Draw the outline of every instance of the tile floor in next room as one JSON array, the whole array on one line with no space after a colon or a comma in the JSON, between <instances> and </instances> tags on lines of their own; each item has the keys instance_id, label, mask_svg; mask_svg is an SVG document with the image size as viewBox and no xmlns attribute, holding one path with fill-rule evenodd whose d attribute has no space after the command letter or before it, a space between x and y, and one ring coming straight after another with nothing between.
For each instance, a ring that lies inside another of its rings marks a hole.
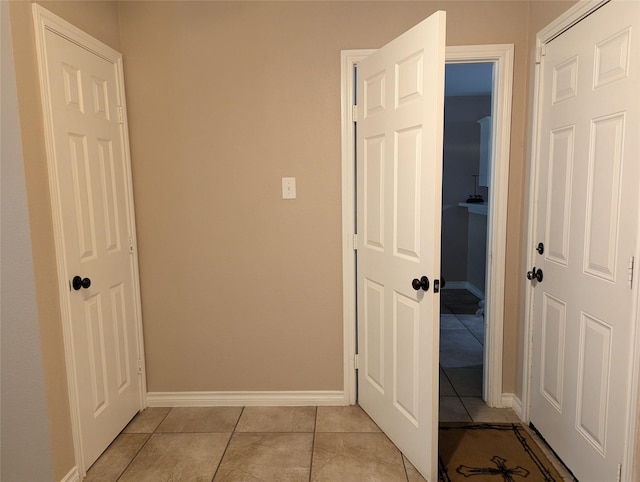
<instances>
[{"instance_id":1,"label":"tile floor in next room","mask_svg":"<svg viewBox=\"0 0 640 482\"><path fill-rule=\"evenodd\" d=\"M480 299L465 289L444 289L441 294L440 345L440 422L451 422L479 421L486 422L505 422L518 421L517 416L510 410L498 410L488 408L482 399L484 327L484 317L480 309Z\"/></svg>"}]
</instances>

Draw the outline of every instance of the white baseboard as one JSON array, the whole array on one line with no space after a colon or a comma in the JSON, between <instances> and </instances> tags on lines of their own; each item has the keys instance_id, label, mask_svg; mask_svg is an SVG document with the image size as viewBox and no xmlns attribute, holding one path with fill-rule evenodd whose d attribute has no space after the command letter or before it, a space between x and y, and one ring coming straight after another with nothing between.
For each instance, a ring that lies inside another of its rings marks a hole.
<instances>
[{"instance_id":1,"label":"white baseboard","mask_svg":"<svg viewBox=\"0 0 640 482\"><path fill-rule=\"evenodd\" d=\"M515 394L511 393L502 393L502 403L503 407L507 407L513 409L520 420L524 420L523 413L523 406L521 400Z\"/></svg>"},{"instance_id":2,"label":"white baseboard","mask_svg":"<svg viewBox=\"0 0 640 482\"><path fill-rule=\"evenodd\" d=\"M222 391L214 392L147 392L147 403L149 407L198 407L221 406L313 406L317 405L324 406L343 406L349 404L344 391L244 391L240 392Z\"/></svg>"},{"instance_id":3,"label":"white baseboard","mask_svg":"<svg viewBox=\"0 0 640 482\"><path fill-rule=\"evenodd\" d=\"M63 477L60 482L78 482L81 480L80 479L77 467L74 466L70 471L70 472Z\"/></svg>"},{"instance_id":4,"label":"white baseboard","mask_svg":"<svg viewBox=\"0 0 640 482\"><path fill-rule=\"evenodd\" d=\"M485 300L485 293L470 282L467 282L467 284L466 289L477 297L481 300Z\"/></svg>"},{"instance_id":5,"label":"white baseboard","mask_svg":"<svg viewBox=\"0 0 640 482\"><path fill-rule=\"evenodd\" d=\"M474 285L468 281L447 281L445 286L442 290L457 289L466 289L477 297L484 301L485 297L485 293Z\"/></svg>"}]
</instances>

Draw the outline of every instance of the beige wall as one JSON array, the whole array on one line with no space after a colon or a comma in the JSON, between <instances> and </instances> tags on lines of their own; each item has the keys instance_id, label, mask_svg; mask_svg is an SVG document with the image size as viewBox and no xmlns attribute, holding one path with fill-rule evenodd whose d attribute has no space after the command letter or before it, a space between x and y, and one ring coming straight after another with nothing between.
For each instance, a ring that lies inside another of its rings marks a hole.
<instances>
[{"instance_id":1,"label":"beige wall","mask_svg":"<svg viewBox=\"0 0 640 482\"><path fill-rule=\"evenodd\" d=\"M341 49L378 48L440 7L448 10L448 45L508 43L516 44L510 182L522 186L527 65L527 2L193 2L121 2L120 27L128 101L138 233L149 391L214 390L341 390L342 382L341 187L340 152L340 53ZM515 367L521 279L519 270L522 197L518 188L510 195L505 340L505 391L514 392L516 381ZM297 176L298 200L280 200L280 177Z\"/></svg>"},{"instance_id":2,"label":"beige wall","mask_svg":"<svg viewBox=\"0 0 640 482\"><path fill-rule=\"evenodd\" d=\"M75 464L74 459L70 422L69 407L56 267L41 105L31 1L11 1L10 14L22 135L33 254L40 331L51 440L54 480L61 480ZM114 48L119 49L118 15L116 2L38 2L48 9Z\"/></svg>"},{"instance_id":3,"label":"beige wall","mask_svg":"<svg viewBox=\"0 0 640 482\"><path fill-rule=\"evenodd\" d=\"M448 45L510 43L516 45L509 190L503 391L520 393L523 282L522 245L528 86L531 29L539 27L570 6L570 2L427 2L89 2L46 2L45 6L124 54L134 180L149 391L216 390L342 390L342 329L340 127L340 50L379 47L439 8L448 10ZM12 2L10 9L22 130L46 387L50 417L55 477L57 481L74 465L71 440L42 122L30 2ZM299 199L284 202L280 198L280 177L296 176Z\"/></svg>"}]
</instances>

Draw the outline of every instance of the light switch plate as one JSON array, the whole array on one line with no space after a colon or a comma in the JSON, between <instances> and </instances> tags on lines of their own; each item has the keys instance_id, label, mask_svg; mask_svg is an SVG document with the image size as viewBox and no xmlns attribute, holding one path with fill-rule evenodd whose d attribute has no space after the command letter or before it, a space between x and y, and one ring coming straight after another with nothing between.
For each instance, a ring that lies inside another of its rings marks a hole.
<instances>
[{"instance_id":1,"label":"light switch plate","mask_svg":"<svg viewBox=\"0 0 640 482\"><path fill-rule=\"evenodd\" d=\"M282 199L296 199L296 181L295 177L282 177Z\"/></svg>"}]
</instances>

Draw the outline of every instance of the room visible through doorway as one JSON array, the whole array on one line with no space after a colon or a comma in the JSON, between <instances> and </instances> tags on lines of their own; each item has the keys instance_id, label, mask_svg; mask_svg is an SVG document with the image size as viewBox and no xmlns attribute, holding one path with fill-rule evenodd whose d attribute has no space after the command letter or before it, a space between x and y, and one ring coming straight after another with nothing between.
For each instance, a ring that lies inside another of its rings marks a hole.
<instances>
[{"instance_id":1,"label":"room visible through doorway","mask_svg":"<svg viewBox=\"0 0 640 482\"><path fill-rule=\"evenodd\" d=\"M440 421L463 421L472 419L472 413L483 404L483 384L485 327L484 310L487 267L487 232L488 206L491 172L493 63L447 63L445 71L445 115L443 165L442 240L442 275L446 283L441 295L440 386L441 408Z\"/></svg>"}]
</instances>

